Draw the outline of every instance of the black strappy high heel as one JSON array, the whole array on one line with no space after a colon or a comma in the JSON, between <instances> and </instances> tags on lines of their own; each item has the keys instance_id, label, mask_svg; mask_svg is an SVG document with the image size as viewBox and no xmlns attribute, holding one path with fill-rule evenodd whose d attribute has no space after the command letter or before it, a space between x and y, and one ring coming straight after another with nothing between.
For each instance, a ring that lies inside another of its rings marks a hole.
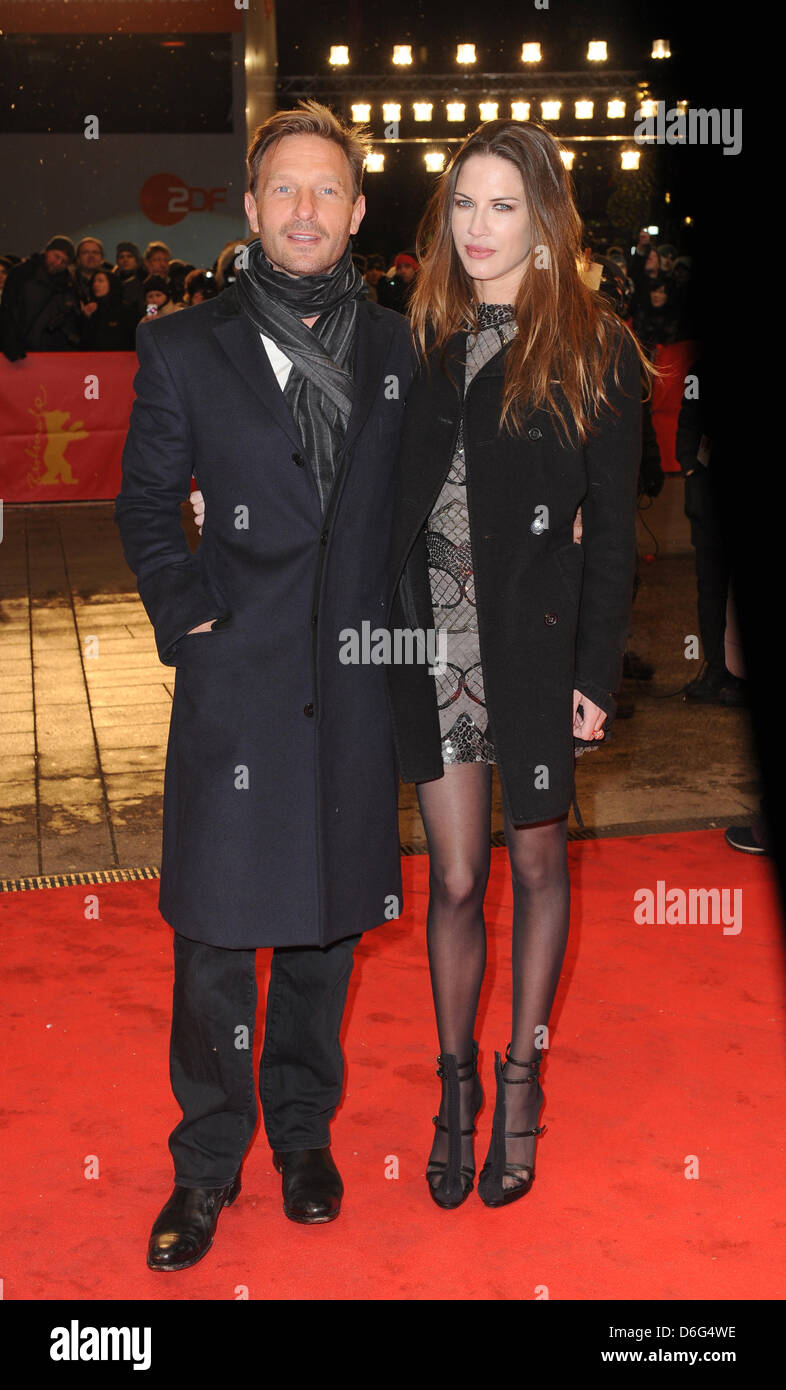
<instances>
[{"instance_id":1,"label":"black strappy high heel","mask_svg":"<svg viewBox=\"0 0 786 1390\"><path fill-rule=\"evenodd\" d=\"M434 1126L448 1134L448 1161L430 1160L427 1166L426 1175L430 1193L436 1204L444 1209L454 1209L462 1204L474 1189L475 1166L461 1165L461 1139L475 1133L474 1123L483 1101L483 1093L477 1070L478 1044L473 1040L473 1059L460 1065L453 1053L437 1057L437 1075L444 1081L447 1125L440 1124L438 1115L433 1117ZM473 1081L473 1127L461 1130L460 1082Z\"/></svg>"},{"instance_id":2,"label":"black strappy high heel","mask_svg":"<svg viewBox=\"0 0 786 1390\"><path fill-rule=\"evenodd\" d=\"M505 1085L537 1084L539 1094L537 1116L545 1098L539 1080L540 1056L530 1062L521 1062L511 1056L509 1044L506 1050L506 1063L529 1070L531 1074L524 1078L514 1079L503 1075L501 1055L495 1052L495 1072L497 1084L497 1095L490 1148L478 1182L478 1194L486 1206L495 1207L506 1205L525 1195L530 1189L535 1177L534 1158L532 1164L514 1164L507 1161L505 1140L541 1135L547 1126L536 1127L527 1131L511 1132L506 1130L506 1114ZM505 1176L516 1180L513 1185L505 1186Z\"/></svg>"}]
</instances>

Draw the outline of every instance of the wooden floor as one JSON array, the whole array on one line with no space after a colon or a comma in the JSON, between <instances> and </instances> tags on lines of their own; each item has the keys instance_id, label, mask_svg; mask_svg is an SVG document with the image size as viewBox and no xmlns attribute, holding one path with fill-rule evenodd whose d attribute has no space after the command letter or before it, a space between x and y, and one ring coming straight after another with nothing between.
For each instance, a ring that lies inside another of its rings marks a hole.
<instances>
[{"instance_id":1,"label":"wooden floor","mask_svg":"<svg viewBox=\"0 0 786 1390\"><path fill-rule=\"evenodd\" d=\"M122 556L110 502L5 507L5 532L0 552L0 879L153 866L159 863L163 769L175 671L158 663L151 629ZM758 802L758 781L746 710L688 705L680 693L701 662L685 660L686 637L697 632L694 568L682 508L682 480L672 477L646 519L660 546L654 563L640 562L641 583L634 609L632 647L656 666L653 682L625 685L623 694L636 708L631 717L617 720L605 747L579 760L576 783L585 833L570 819L572 835L614 835L709 827L746 821ZM413 787L403 785L400 806L401 843L408 852L426 848ZM492 831L498 843L502 826L499 787L495 772ZM650 534L640 525L640 554L656 549Z\"/></svg>"}]
</instances>

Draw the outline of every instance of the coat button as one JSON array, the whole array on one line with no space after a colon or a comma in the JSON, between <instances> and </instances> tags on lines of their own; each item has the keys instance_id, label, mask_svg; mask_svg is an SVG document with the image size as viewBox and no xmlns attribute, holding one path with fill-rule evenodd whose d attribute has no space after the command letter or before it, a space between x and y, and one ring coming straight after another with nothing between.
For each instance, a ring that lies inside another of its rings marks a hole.
<instances>
[{"instance_id":1,"label":"coat button","mask_svg":"<svg viewBox=\"0 0 786 1390\"><path fill-rule=\"evenodd\" d=\"M528 430L528 436L532 441L538 440L542 438L542 431L537 427L533 427Z\"/></svg>"},{"instance_id":2,"label":"coat button","mask_svg":"<svg viewBox=\"0 0 786 1390\"><path fill-rule=\"evenodd\" d=\"M298 466L302 467L305 466L305 460L301 454L297 453L293 453L291 457L293 462Z\"/></svg>"},{"instance_id":3,"label":"coat button","mask_svg":"<svg viewBox=\"0 0 786 1390\"><path fill-rule=\"evenodd\" d=\"M328 540L328 533L327 529L321 533L320 540L321 545L326 545Z\"/></svg>"},{"instance_id":4,"label":"coat button","mask_svg":"<svg viewBox=\"0 0 786 1390\"><path fill-rule=\"evenodd\" d=\"M312 626L316 626L318 621L318 614L314 613L312 616L311 621Z\"/></svg>"},{"instance_id":5,"label":"coat button","mask_svg":"<svg viewBox=\"0 0 786 1390\"><path fill-rule=\"evenodd\" d=\"M557 613L549 612L544 615L544 621L547 626L552 626L556 624L558 620Z\"/></svg>"},{"instance_id":6,"label":"coat button","mask_svg":"<svg viewBox=\"0 0 786 1390\"><path fill-rule=\"evenodd\" d=\"M312 703L307 703L304 708L304 715L308 717L312 717L314 712L314 707Z\"/></svg>"}]
</instances>

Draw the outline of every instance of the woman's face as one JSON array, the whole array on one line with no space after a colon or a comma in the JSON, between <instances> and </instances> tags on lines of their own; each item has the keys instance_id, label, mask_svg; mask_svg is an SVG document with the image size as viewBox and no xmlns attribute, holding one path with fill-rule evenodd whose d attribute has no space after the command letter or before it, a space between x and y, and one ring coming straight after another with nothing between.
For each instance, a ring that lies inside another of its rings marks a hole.
<instances>
[{"instance_id":1,"label":"woman's face","mask_svg":"<svg viewBox=\"0 0 786 1390\"><path fill-rule=\"evenodd\" d=\"M652 306L658 308L666 304L667 300L667 291L665 286L654 287L650 292L650 299Z\"/></svg>"},{"instance_id":2,"label":"woman's face","mask_svg":"<svg viewBox=\"0 0 786 1390\"><path fill-rule=\"evenodd\" d=\"M656 250L653 247L648 253L645 259L644 271L648 274L654 276L660 273L660 260Z\"/></svg>"},{"instance_id":3,"label":"woman's face","mask_svg":"<svg viewBox=\"0 0 786 1390\"><path fill-rule=\"evenodd\" d=\"M92 283L92 291L95 298L105 297L110 293L110 283L106 274L102 273L94 276Z\"/></svg>"},{"instance_id":4,"label":"woman's face","mask_svg":"<svg viewBox=\"0 0 786 1390\"><path fill-rule=\"evenodd\" d=\"M478 300L490 303L513 303L529 260L532 236L528 204L521 175L513 162L496 155L473 154L464 160L459 170L454 192L452 218L452 234L457 253L474 286Z\"/></svg>"}]
</instances>

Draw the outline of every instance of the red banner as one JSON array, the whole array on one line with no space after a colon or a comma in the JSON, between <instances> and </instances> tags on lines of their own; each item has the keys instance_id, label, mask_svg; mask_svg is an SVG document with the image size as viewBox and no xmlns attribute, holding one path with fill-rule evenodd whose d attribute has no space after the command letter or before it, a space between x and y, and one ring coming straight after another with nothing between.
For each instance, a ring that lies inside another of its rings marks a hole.
<instances>
[{"instance_id":1,"label":"red banner","mask_svg":"<svg viewBox=\"0 0 786 1390\"><path fill-rule=\"evenodd\" d=\"M162 0L37 0L3 0L0 9L0 31L7 33L44 33L49 34L72 33L133 34L137 33L186 34L205 32L238 32L242 26L242 12L248 5L228 0L178 0L166 6Z\"/></svg>"},{"instance_id":2,"label":"red banner","mask_svg":"<svg viewBox=\"0 0 786 1390\"><path fill-rule=\"evenodd\" d=\"M59 352L33 353L13 364L0 355L0 496L6 503L114 499L121 486L121 457L134 395L132 383L138 365L135 352Z\"/></svg>"}]
</instances>

